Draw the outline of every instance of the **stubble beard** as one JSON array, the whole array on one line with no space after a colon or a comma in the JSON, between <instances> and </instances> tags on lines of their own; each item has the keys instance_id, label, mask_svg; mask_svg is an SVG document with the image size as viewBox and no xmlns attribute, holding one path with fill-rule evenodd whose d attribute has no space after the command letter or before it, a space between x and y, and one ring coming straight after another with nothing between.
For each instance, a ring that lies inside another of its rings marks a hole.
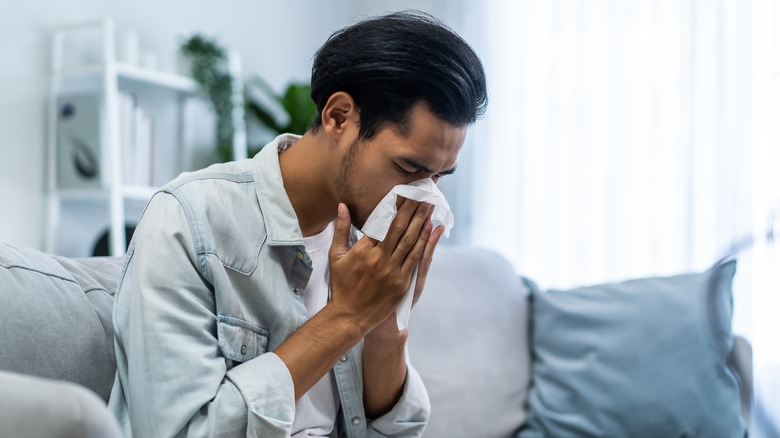
<instances>
[{"instance_id":1,"label":"stubble beard","mask_svg":"<svg viewBox=\"0 0 780 438\"><path fill-rule=\"evenodd\" d=\"M341 201L347 206L353 226L361 230L368 217L368 213L362 211L357 206L355 200L364 195L365 189L361 187L355 187L352 180L354 164L355 159L361 146L357 138L351 145L348 152L341 161L339 168L339 172L336 181L336 185Z\"/></svg>"}]
</instances>

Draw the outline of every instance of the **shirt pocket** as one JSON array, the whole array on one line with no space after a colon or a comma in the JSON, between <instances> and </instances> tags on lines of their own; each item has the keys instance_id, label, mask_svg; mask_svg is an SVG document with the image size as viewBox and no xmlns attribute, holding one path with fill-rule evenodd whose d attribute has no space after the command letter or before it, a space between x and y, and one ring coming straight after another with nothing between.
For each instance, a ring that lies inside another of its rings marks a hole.
<instances>
[{"instance_id":1,"label":"shirt pocket","mask_svg":"<svg viewBox=\"0 0 780 438\"><path fill-rule=\"evenodd\" d=\"M218 342L220 349L225 357L231 361L236 362L246 362L266 352L269 332L264 328L235 317L220 315L218 318Z\"/></svg>"}]
</instances>

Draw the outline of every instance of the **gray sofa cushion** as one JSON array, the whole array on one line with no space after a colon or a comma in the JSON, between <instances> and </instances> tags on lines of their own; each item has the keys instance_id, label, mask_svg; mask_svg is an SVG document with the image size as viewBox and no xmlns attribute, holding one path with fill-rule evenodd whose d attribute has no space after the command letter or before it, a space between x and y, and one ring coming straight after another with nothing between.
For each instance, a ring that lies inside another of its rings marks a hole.
<instances>
[{"instance_id":1,"label":"gray sofa cushion","mask_svg":"<svg viewBox=\"0 0 780 438\"><path fill-rule=\"evenodd\" d=\"M735 261L720 264L706 272L667 277L649 278L573 289L540 291L531 284L533 383L529 398L529 423L519 436L524 438L578 436L583 437L742 437L747 433L740 411L740 397L737 379L727 361L732 348L731 317L731 283L735 270Z\"/></svg>"},{"instance_id":2,"label":"gray sofa cushion","mask_svg":"<svg viewBox=\"0 0 780 438\"><path fill-rule=\"evenodd\" d=\"M0 337L0 369L77 383L93 390L106 401L112 386L116 367L113 346L112 308L114 291L123 265L123 258L96 258L79 260L57 257L33 250L0 244L0 329L4 335Z\"/></svg>"},{"instance_id":3,"label":"gray sofa cushion","mask_svg":"<svg viewBox=\"0 0 780 438\"><path fill-rule=\"evenodd\" d=\"M497 254L483 250L442 246L437 249L424 292L410 316L409 355L411 362L419 372L429 392L433 410L424 436L437 437L510 437L525 420L524 404L529 382L528 310L527 291L509 263Z\"/></svg>"}]
</instances>

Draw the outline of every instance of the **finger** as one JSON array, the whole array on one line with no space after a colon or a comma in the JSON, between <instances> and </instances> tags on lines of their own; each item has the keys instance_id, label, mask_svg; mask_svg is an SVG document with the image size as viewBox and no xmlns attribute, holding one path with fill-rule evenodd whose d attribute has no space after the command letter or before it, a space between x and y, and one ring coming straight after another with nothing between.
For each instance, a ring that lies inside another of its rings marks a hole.
<instances>
[{"instance_id":1,"label":"finger","mask_svg":"<svg viewBox=\"0 0 780 438\"><path fill-rule=\"evenodd\" d=\"M427 222L426 218L431 208L431 204L421 203L418 207L396 247L393 251L392 260L400 265L403 264L408 255L413 251L416 246L420 243L424 245L428 238L428 235L422 236L421 232ZM423 255L421 250L419 256Z\"/></svg>"},{"instance_id":2,"label":"finger","mask_svg":"<svg viewBox=\"0 0 780 438\"><path fill-rule=\"evenodd\" d=\"M408 251L408 254L404 260L401 268L403 273L410 275L418 264L423 256L426 246L431 234L433 227L431 221L425 221L421 231L412 249ZM403 240L402 242L399 246L403 245ZM404 239L406 239L405 235Z\"/></svg>"},{"instance_id":3,"label":"finger","mask_svg":"<svg viewBox=\"0 0 780 438\"><path fill-rule=\"evenodd\" d=\"M420 262L413 299L413 306L415 305L422 293L426 282L428 273L433 257L436 248L441 237L444 232L444 227L440 225L435 228L428 239Z\"/></svg>"},{"instance_id":4,"label":"finger","mask_svg":"<svg viewBox=\"0 0 780 438\"><path fill-rule=\"evenodd\" d=\"M385 238L380 245L388 251L393 251L407 227L411 218L420 202L400 197L398 198L403 200L401 205L398 208L395 216L391 223Z\"/></svg>"},{"instance_id":5,"label":"finger","mask_svg":"<svg viewBox=\"0 0 780 438\"><path fill-rule=\"evenodd\" d=\"M348 209L345 204L339 203L337 217L335 222L333 238L331 247L329 251L329 258L331 263L343 257L349 250L349 242L351 227L351 219Z\"/></svg>"}]
</instances>

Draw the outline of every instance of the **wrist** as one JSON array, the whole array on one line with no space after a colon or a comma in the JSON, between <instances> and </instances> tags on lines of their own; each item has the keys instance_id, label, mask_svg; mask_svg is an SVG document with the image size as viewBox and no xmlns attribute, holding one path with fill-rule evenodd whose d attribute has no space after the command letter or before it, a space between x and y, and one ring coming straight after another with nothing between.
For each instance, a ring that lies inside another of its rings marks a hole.
<instances>
[{"instance_id":1,"label":"wrist","mask_svg":"<svg viewBox=\"0 0 780 438\"><path fill-rule=\"evenodd\" d=\"M348 314L341 312L329 303L319 312L314 316L319 316L328 319L329 327L334 327L348 339L350 344L353 345L357 344L366 334L368 329L363 327L360 321L356 320L356 318L351 318Z\"/></svg>"},{"instance_id":2,"label":"wrist","mask_svg":"<svg viewBox=\"0 0 780 438\"><path fill-rule=\"evenodd\" d=\"M378 352L383 352L386 354L394 354L405 351L408 335L408 330L403 330L392 333L375 329L368 333L364 339L364 349L372 353L374 349Z\"/></svg>"}]
</instances>

